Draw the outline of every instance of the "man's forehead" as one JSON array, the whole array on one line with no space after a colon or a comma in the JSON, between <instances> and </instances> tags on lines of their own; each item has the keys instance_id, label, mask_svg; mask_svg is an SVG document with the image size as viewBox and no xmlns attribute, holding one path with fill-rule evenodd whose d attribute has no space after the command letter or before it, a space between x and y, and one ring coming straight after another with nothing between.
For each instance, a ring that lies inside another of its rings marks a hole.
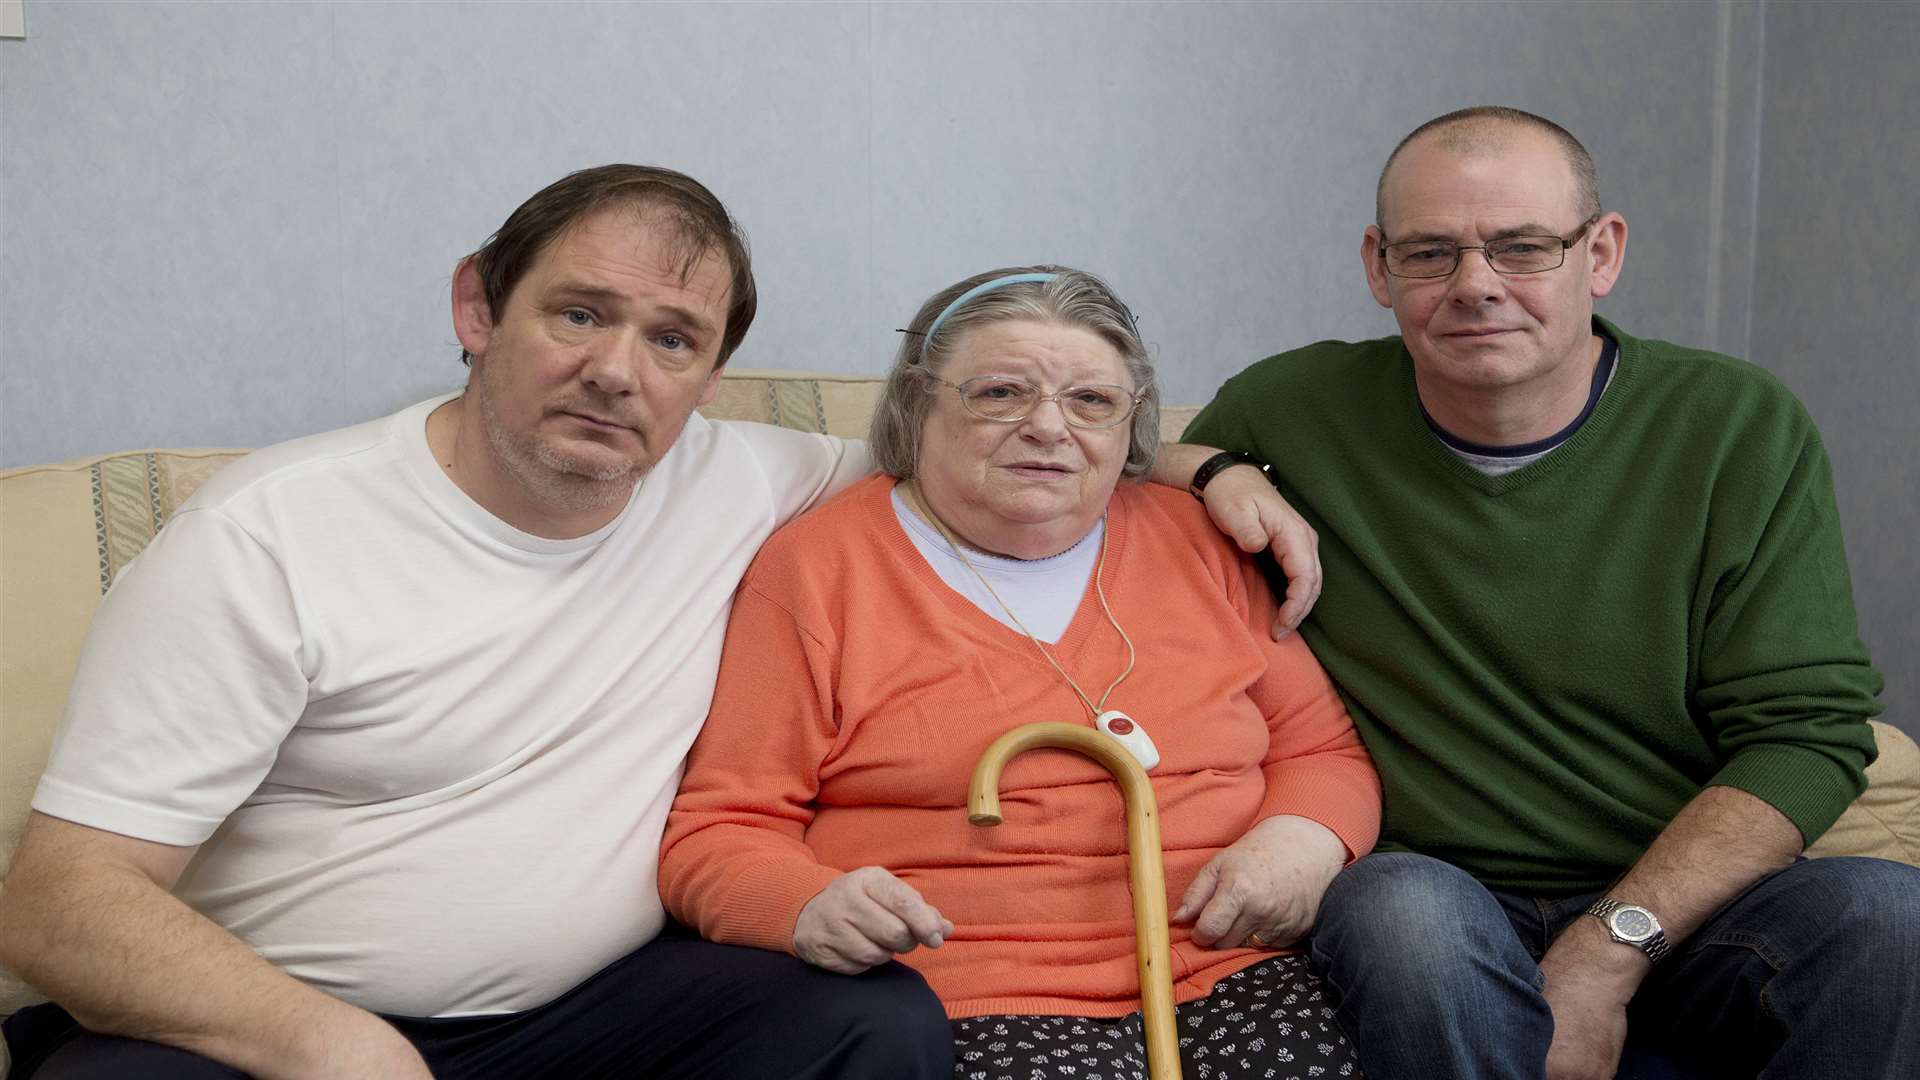
<instances>
[{"instance_id":1,"label":"man's forehead","mask_svg":"<svg viewBox=\"0 0 1920 1080\"><path fill-rule=\"evenodd\" d=\"M604 286L604 279L639 278L657 287L666 286L690 293L708 303L725 304L731 281L731 270L724 252L718 244L703 244L669 212L657 207L627 206L601 209L582 216L561 231L537 257L532 268L546 276L573 281L584 277Z\"/></svg>"},{"instance_id":2,"label":"man's forehead","mask_svg":"<svg viewBox=\"0 0 1920 1080\"><path fill-rule=\"evenodd\" d=\"M1395 220L1380 222L1398 234L1438 219L1469 217L1501 229L1531 225L1548 225L1547 232L1558 232L1567 224L1558 220L1571 211L1577 198L1575 179L1564 154L1550 141L1534 137L1534 133L1509 129L1496 135L1450 142L1431 133L1408 145L1391 167L1383 187L1381 212Z\"/></svg>"}]
</instances>

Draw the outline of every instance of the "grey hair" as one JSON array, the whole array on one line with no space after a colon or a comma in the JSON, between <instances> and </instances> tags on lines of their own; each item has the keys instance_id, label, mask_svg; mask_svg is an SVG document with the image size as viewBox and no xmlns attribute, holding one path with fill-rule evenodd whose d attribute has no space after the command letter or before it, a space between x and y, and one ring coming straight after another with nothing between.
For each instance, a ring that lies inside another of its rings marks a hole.
<instances>
[{"instance_id":1,"label":"grey hair","mask_svg":"<svg viewBox=\"0 0 1920 1080\"><path fill-rule=\"evenodd\" d=\"M992 270L970 276L934 294L920 308L905 332L870 423L869 447L880 470L904 480L917 476L917 456L922 430L940 386L925 377L940 375L971 331L995 322L1030 320L1089 330L1112 346L1121 356L1141 402L1132 417L1128 453L1122 475L1135 478L1150 472L1159 448L1160 396L1153 366L1129 309L1100 278L1085 271L1045 264ZM932 338L926 336L927 328L953 300L975 286L1007 275L1048 272L1057 276L1052 281L1012 283L984 293L949 315Z\"/></svg>"}]
</instances>

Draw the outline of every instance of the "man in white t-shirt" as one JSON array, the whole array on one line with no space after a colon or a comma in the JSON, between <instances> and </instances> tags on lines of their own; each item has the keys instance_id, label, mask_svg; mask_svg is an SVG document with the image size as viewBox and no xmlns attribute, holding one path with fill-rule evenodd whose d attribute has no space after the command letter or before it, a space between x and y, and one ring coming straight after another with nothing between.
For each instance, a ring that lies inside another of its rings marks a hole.
<instances>
[{"instance_id":1,"label":"man in white t-shirt","mask_svg":"<svg viewBox=\"0 0 1920 1080\"><path fill-rule=\"evenodd\" d=\"M16 1076L298 1077L673 1076L946 1077L951 1041L941 1008L915 973L897 965L860 977L834 976L787 956L709 944L664 924L655 884L658 838L686 750L705 715L733 590L760 542L787 519L870 469L860 443L697 417L754 315L755 289L743 240L724 207L699 183L669 170L618 165L577 172L532 197L454 275L452 316L472 370L465 390L380 420L262 450L210 479L117 582L96 617L59 735L0 903L0 960L55 999L8 1020Z\"/></svg>"}]
</instances>

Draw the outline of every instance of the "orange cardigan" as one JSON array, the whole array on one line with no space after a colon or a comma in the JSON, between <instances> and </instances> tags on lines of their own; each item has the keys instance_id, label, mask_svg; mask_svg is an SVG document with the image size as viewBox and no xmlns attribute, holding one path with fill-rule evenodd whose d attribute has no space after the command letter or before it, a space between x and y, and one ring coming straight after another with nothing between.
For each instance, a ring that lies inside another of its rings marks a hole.
<instances>
[{"instance_id":1,"label":"orange cardigan","mask_svg":"<svg viewBox=\"0 0 1920 1080\"><path fill-rule=\"evenodd\" d=\"M1102 767L1070 751L1034 750L1009 763L1002 780L1004 824L991 830L968 825L964 797L975 761L998 734L1037 719L1091 723L1084 707L1024 636L996 621L944 585L901 528L888 501L894 480L875 476L777 533L756 558L734 606L710 719L694 748L663 839L660 886L668 911L711 939L791 952L793 927L804 904L844 871L879 864L914 887L957 926L943 947L900 957L921 971L953 1017L996 1014L1122 1015L1139 1008L1121 796ZM1104 586L1115 615L1138 647L1138 666L1108 702L1145 726L1162 755L1152 777L1161 816L1170 908L1207 860L1267 815L1298 814L1326 824L1356 857L1373 847L1381 817L1378 777L1327 677L1296 634L1276 644L1268 633L1276 605L1256 565L1219 534L1190 495L1171 489L1122 482L1110 505ZM1053 655L1093 694L1123 667L1126 651L1089 589ZM1217 980L1270 954L1251 949L1202 949L1173 927L1174 993L1181 1002L1205 996Z\"/></svg>"}]
</instances>

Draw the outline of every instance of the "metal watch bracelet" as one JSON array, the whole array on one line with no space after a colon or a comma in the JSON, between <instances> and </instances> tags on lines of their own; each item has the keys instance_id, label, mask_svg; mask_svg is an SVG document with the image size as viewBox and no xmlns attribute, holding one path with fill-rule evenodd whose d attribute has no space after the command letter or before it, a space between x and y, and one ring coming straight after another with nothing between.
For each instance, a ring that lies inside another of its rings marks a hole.
<instances>
[{"instance_id":1,"label":"metal watch bracelet","mask_svg":"<svg viewBox=\"0 0 1920 1080\"><path fill-rule=\"evenodd\" d=\"M1671 952L1671 946L1657 917L1645 907L1602 896L1584 912L1601 920L1613 940L1640 950L1656 965Z\"/></svg>"}]
</instances>

